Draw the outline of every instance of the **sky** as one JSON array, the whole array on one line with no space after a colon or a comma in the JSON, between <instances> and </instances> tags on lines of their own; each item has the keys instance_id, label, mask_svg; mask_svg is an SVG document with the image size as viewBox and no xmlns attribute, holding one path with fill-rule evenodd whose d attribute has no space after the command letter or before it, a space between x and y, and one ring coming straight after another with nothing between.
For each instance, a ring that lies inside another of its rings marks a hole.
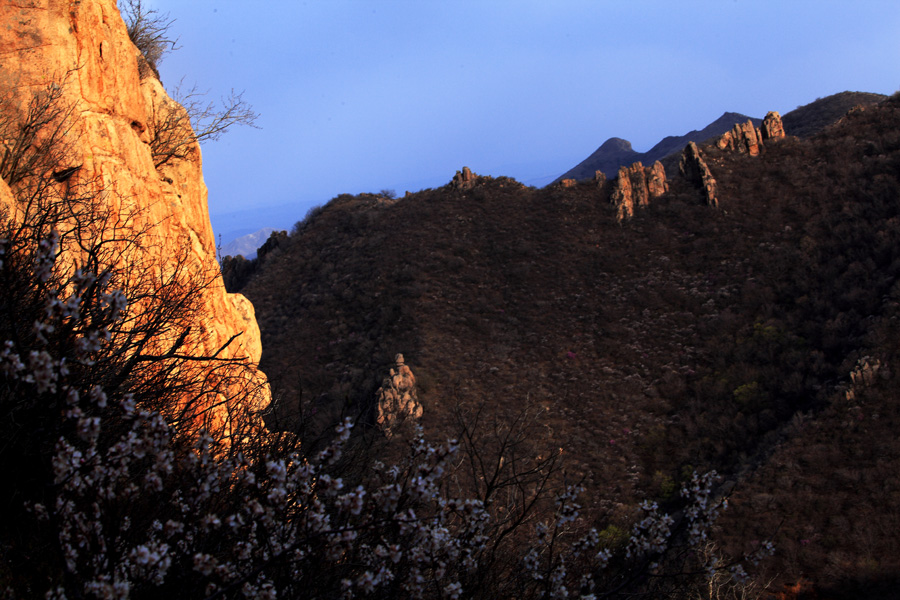
<instances>
[{"instance_id":1,"label":"sky","mask_svg":"<svg viewBox=\"0 0 900 600\"><path fill-rule=\"evenodd\" d=\"M237 91L259 113L258 128L239 127L202 147L212 226L223 243L267 226L288 230L312 208L340 194L393 190L398 194L446 184L463 165L482 175L507 176L541 187L583 160L611 136L628 139L637 151L646 151L662 138L702 128L728 110L760 118L772 109L784 113L818 98L846 90L891 94L900 89L900 3L895 0L679 0L264 0L143 0L145 6L168 14L179 46L158 65L166 89L197 86L213 101Z\"/></svg>"}]
</instances>

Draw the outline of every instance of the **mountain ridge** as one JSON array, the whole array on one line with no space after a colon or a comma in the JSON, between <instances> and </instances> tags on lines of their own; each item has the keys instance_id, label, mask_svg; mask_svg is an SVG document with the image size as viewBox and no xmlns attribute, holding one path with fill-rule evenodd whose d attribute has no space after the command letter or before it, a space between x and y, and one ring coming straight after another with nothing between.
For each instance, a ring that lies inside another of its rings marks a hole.
<instances>
[{"instance_id":1,"label":"mountain ridge","mask_svg":"<svg viewBox=\"0 0 900 600\"><path fill-rule=\"evenodd\" d=\"M807 138L819 133L822 129L843 116L855 106L870 106L885 100L888 96L873 93L844 91L817 99L807 104L800 106L784 115L783 120L786 133L803 138Z\"/></svg>"},{"instance_id":2,"label":"mountain ridge","mask_svg":"<svg viewBox=\"0 0 900 600\"><path fill-rule=\"evenodd\" d=\"M599 170L609 177L614 177L620 166L627 166L637 161L648 165L675 152L680 152L688 142L704 142L731 129L734 124L751 120L757 128L762 122L762 118L754 118L734 112L725 112L718 118L700 130L693 130L681 136L666 136L646 152L638 152L633 149L631 142L617 137L609 138L589 156L580 163L555 180L570 179L581 180L591 178Z\"/></svg>"},{"instance_id":3,"label":"mountain ridge","mask_svg":"<svg viewBox=\"0 0 900 600\"><path fill-rule=\"evenodd\" d=\"M900 501L883 488L900 489L900 449L885 432L900 424L890 373L898 372L897 316L900 309L900 97L852 112L808 140L792 137L766 142L757 155L705 144L699 151L718 183L719 208L707 207L696 185L678 176L668 181L669 190L621 222L609 202L613 180L534 189L504 177L480 177L464 169L450 184L395 200L371 194L341 195L312 216L251 279L244 291L256 305L266 349L262 364L279 391L280 424L289 428L296 415L363 414L370 408L382 375L400 352L418 381L424 431L437 438L454 435L454 410L478 411L487 422L504 422L525 410L536 419L535 448L563 448L569 474L589 488L586 508L598 516L598 528L617 526L638 496L666 498L691 469L717 468L736 488L730 531L716 541L735 552L778 531L780 554L761 571L785 584L812 577L822 598L836 598L862 574L872 582L892 578L893 558L863 573L852 568L876 547L881 556L892 556L891 541L878 536L900 512ZM829 494L854 507L853 538L830 511ZM841 569L822 567L836 551L847 558ZM803 453L809 472L790 464L791 454ZM863 386L864 374L878 360L879 375ZM837 435L844 441L838 452L822 445ZM879 462L856 464L857 455L880 455ZM828 478L836 470L851 486Z\"/></svg>"},{"instance_id":4,"label":"mountain ridge","mask_svg":"<svg viewBox=\"0 0 900 600\"><path fill-rule=\"evenodd\" d=\"M704 143L731 130L733 125L750 120L757 128L762 123L762 118L749 117L740 113L727 111L700 130L693 130L681 136L665 136L647 152L636 152L629 141L616 137L609 138L584 160L555 179L553 184L565 179L582 180L592 178L597 170L601 171L608 177L614 177L620 167L639 162L648 165L658 160L662 161L669 175L674 175L677 169L677 160L671 157L680 152L688 142ZM813 136L855 106L870 106L886 99L886 95L863 92L844 91L814 100L787 113L783 117L786 134L805 138Z\"/></svg>"}]
</instances>

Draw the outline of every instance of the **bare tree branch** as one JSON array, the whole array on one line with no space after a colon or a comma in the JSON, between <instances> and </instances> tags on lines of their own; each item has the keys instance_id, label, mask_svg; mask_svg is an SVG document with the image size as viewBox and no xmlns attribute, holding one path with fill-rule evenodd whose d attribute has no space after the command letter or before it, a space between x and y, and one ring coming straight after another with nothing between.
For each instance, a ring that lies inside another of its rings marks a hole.
<instances>
[{"instance_id":1,"label":"bare tree branch","mask_svg":"<svg viewBox=\"0 0 900 600\"><path fill-rule=\"evenodd\" d=\"M232 90L228 98L223 98L220 104L205 99L206 93L198 91L196 85L183 92L181 83L173 92L174 102L165 100L153 106L149 126L151 137L150 145L155 166L158 168L174 159L184 159L192 155L198 143L208 140L216 141L234 125L245 125L256 128L256 120L259 116L243 98L243 92L237 94Z\"/></svg>"},{"instance_id":2,"label":"bare tree branch","mask_svg":"<svg viewBox=\"0 0 900 600\"><path fill-rule=\"evenodd\" d=\"M154 74L159 78L158 65L166 54L171 51L177 49L177 38L173 39L169 37L169 31L175 20L169 18L168 13L162 14L155 9L146 8L140 0L119 0L118 5L121 14L126 24L130 39L141 52Z\"/></svg>"}]
</instances>

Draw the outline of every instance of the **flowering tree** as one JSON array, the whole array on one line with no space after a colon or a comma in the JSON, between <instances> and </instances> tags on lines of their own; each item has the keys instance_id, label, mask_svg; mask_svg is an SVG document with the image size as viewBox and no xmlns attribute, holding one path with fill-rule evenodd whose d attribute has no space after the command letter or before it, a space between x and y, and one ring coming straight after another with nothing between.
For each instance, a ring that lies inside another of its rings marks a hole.
<instances>
[{"instance_id":1,"label":"flowering tree","mask_svg":"<svg viewBox=\"0 0 900 600\"><path fill-rule=\"evenodd\" d=\"M490 561L509 526L494 519L483 499L454 499L444 485L457 444L429 445L419 433L410 440L406 458L392 467L376 462L367 475L350 483L337 475L353 424L340 425L333 443L313 457L304 455L295 440L260 436L251 443L226 446L202 430L179 431L179 422L158 408L147 386L130 386L114 361L116 332L128 318L127 297L109 286L110 278L77 268L62 286L51 285L59 270L59 235L54 228L24 257L10 250L14 244L4 237L3 281L29 275L35 288L31 308L39 317L5 329L18 334L4 343L0 365L6 386L2 406L5 426L14 429L1 459L16 490L3 498L9 514L18 515L12 529L25 528L54 552L38 564L49 571L50 597L118 598L168 594L189 597L305 597L309 596L446 598L477 597L487 589L465 585L485 581L484 566L499 567ZM675 536L683 529L689 546L700 543L721 504L711 500L711 477L698 477L684 493L689 502L679 523L648 503L621 557L601 545L595 529L576 537L579 523L578 487L569 488L555 500L554 510L538 523L526 544L508 549L520 570L491 578L491 594L500 591L513 596L563 598L577 590L587 597L601 590L644 588L648 574L661 573L674 564ZM729 565L711 562L703 566L713 573ZM11 589L30 590L31 578ZM28 462L27 456L50 456Z\"/></svg>"}]
</instances>

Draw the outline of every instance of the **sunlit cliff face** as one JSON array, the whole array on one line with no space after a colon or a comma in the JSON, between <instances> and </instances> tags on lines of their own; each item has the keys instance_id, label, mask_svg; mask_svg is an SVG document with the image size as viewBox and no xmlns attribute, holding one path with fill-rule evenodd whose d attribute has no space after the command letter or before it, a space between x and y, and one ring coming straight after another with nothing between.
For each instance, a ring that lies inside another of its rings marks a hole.
<instances>
[{"instance_id":1,"label":"sunlit cliff face","mask_svg":"<svg viewBox=\"0 0 900 600\"><path fill-rule=\"evenodd\" d=\"M138 243L121 252L120 260L127 261L142 284L180 279L182 288L192 293L193 324L161 333L155 342L157 351L256 363L261 355L259 332L252 306L242 295L226 293L215 264L215 243L209 220L199 145L184 158L172 160L157 169L151 156L148 128L160 107L173 104L158 80L151 76L141 78L139 52L130 40L114 0L73 3L59 0L48 0L42 8L10 3L0 4L0 21L13 25L0 32L0 52L5 56L0 71L0 90L6 104L25 110L34 94L51 86L59 87L59 103L69 108L65 132L59 141L67 146L60 165L54 165L51 173L59 173L58 193L73 185L101 200L122 237L137 237ZM233 429L230 423L266 406L270 398L263 374L254 373L242 384L255 391L249 395L227 392L209 397L196 417L225 435ZM212 371L192 374L202 386L227 380L233 375L217 367ZM15 190L0 182L0 197L7 206L15 203ZM140 320L141 298L129 300L137 324Z\"/></svg>"}]
</instances>

